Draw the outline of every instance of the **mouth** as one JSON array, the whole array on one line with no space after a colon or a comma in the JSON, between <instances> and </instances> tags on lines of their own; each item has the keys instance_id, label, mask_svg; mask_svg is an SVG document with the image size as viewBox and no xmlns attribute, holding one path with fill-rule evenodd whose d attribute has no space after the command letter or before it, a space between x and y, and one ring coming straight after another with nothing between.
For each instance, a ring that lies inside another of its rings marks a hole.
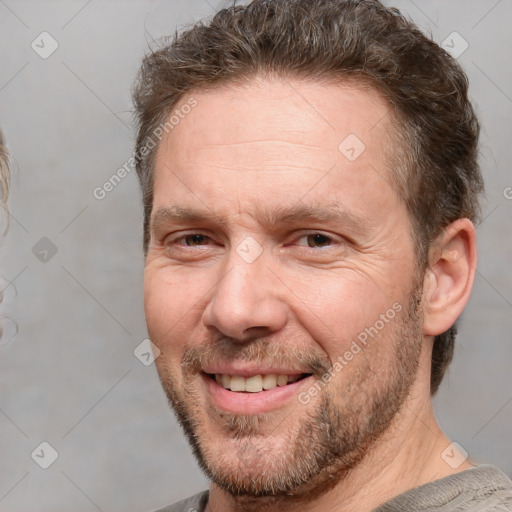
<instances>
[{"instance_id":1,"label":"mouth","mask_svg":"<svg viewBox=\"0 0 512 512\"><path fill-rule=\"evenodd\" d=\"M285 373L233 375L221 373L210 373L202 371L201 375L205 393L214 406L221 411L236 414L251 415L271 412L282 408L300 404L299 397L302 390L312 386L315 378L311 373Z\"/></svg>"},{"instance_id":2,"label":"mouth","mask_svg":"<svg viewBox=\"0 0 512 512\"><path fill-rule=\"evenodd\" d=\"M204 374L212 380L213 380L223 388L230 391L240 393L258 393L272 390L278 387L284 387L304 379L312 375L308 373L286 375L288 374L259 374L248 377L237 375L217 374Z\"/></svg>"}]
</instances>

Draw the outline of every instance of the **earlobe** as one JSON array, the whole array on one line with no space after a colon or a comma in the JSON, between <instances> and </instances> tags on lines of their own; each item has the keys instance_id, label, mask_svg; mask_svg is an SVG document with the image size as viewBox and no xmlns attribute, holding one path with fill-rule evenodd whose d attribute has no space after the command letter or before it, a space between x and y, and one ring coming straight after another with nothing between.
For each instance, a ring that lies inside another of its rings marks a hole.
<instances>
[{"instance_id":1,"label":"earlobe","mask_svg":"<svg viewBox=\"0 0 512 512\"><path fill-rule=\"evenodd\" d=\"M438 238L431 249L429 256L429 267L425 273L423 298L424 304L424 334L435 336L448 330L455 322L462 312L469 299L475 277L477 256L475 228L472 222L468 219L458 219L449 225Z\"/></svg>"}]
</instances>

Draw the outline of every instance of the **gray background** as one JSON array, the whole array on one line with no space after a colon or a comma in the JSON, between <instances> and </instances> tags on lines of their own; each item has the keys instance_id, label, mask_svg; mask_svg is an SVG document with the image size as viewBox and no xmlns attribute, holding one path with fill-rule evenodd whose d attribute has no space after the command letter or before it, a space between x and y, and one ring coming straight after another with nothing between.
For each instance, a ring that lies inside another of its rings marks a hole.
<instances>
[{"instance_id":1,"label":"gray background","mask_svg":"<svg viewBox=\"0 0 512 512\"><path fill-rule=\"evenodd\" d=\"M215 11L221 4L213 0L149 1L44 1L0 0L0 122L15 161L9 234L2 239L2 259L0 269L5 296L2 313L17 322L20 331L15 338L12 320L3 320L4 336L0 343L0 511L148 511L207 487L169 410L152 365L144 366L132 352L146 336L142 298L141 204L134 170L102 200L94 199L93 190L112 176L130 157L132 150L130 87L141 58L154 40ZM406 0L392 4L400 7L439 42L456 30L470 46L459 58L470 77L472 97L483 122L482 163L487 185L487 198L484 204L485 220L479 228L479 270L472 299L462 318L455 360L435 402L438 417L447 434L462 445L476 461L494 463L512 476L512 390L510 372L512 357L512 273L511 200L505 197L512 184L511 162L512 84L510 63L512 4L510 0L432 1ZM60 455L47 470L40 468L30 456L43 440L50 443ZM40 57L30 46L46 30L60 46L47 60Z\"/></svg>"}]
</instances>

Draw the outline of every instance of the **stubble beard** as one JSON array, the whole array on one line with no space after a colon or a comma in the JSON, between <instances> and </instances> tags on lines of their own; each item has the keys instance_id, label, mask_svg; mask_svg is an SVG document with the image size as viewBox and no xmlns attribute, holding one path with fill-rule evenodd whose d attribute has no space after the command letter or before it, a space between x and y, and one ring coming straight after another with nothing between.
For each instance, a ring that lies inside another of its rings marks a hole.
<instances>
[{"instance_id":1,"label":"stubble beard","mask_svg":"<svg viewBox=\"0 0 512 512\"><path fill-rule=\"evenodd\" d=\"M200 466L210 480L226 492L237 498L260 498L308 501L332 488L362 461L373 445L389 428L406 399L417 374L423 340L421 306L421 287L417 284L409 295L409 305L402 311L403 319L398 321L394 340L386 339L385 344L394 341L394 353L388 359L390 367L382 372L382 361L375 357L371 345L357 355L359 367L355 368L343 389L335 388L337 376L321 393L321 398L312 409L297 402L296 408L302 408L302 418L289 425L286 417L276 418L275 414L240 415L221 413L213 408L205 411L201 409L201 401L192 382L197 379L197 373L191 372L184 379L184 390L176 384L182 380L164 363L158 367L161 382L176 416L186 435ZM213 439L208 416L223 433L222 439ZM250 356L266 345L255 342L245 355ZM318 360L319 375L325 362ZM335 398L334 393L343 395L342 401ZM308 360L307 365L312 368L315 364ZM372 343L379 344L378 336Z\"/></svg>"}]
</instances>

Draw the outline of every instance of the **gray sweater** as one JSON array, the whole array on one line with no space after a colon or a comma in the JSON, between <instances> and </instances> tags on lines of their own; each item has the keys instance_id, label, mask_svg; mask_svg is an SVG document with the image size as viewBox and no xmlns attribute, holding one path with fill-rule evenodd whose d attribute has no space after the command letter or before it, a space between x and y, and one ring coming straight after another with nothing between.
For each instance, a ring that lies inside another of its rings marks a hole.
<instances>
[{"instance_id":1,"label":"gray sweater","mask_svg":"<svg viewBox=\"0 0 512 512\"><path fill-rule=\"evenodd\" d=\"M512 481L496 467L489 465L480 465L473 468L426 484L409 490L395 497L376 508L373 512L512 512ZM158 512L204 512L208 499L208 490L175 504L159 510Z\"/></svg>"}]
</instances>

